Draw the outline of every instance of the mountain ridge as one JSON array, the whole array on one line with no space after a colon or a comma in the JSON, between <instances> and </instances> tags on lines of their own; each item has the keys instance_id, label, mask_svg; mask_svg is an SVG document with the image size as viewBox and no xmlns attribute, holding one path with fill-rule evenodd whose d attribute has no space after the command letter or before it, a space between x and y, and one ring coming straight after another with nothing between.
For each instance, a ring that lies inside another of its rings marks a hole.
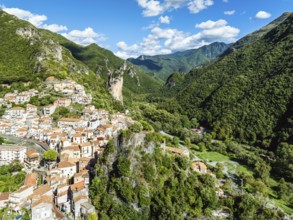
<instances>
[{"instance_id":1,"label":"mountain ridge","mask_svg":"<svg viewBox=\"0 0 293 220\"><path fill-rule=\"evenodd\" d=\"M181 72L188 73L192 68L208 63L219 55L227 49L231 44L226 44L222 42L215 42L208 45L203 46L199 48L183 51L179 51L171 54L150 56L142 55L135 59L133 58L126 59L130 62L136 65L141 66L147 71L164 81L174 72Z\"/></svg>"}]
</instances>

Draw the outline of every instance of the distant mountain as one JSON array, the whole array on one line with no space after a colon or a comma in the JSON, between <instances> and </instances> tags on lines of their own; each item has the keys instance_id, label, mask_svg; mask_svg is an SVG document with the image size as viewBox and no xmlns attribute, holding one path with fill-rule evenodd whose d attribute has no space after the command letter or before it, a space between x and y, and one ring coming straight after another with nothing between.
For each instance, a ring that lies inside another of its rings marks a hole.
<instances>
[{"instance_id":1,"label":"distant mountain","mask_svg":"<svg viewBox=\"0 0 293 220\"><path fill-rule=\"evenodd\" d=\"M190 71L193 67L199 66L210 61L225 51L229 46L228 44L216 42L209 45L201 47L197 49L194 49L181 52L177 52L172 54L165 55L147 56L143 55L135 59L133 58L129 58L128 61L138 66L140 66L157 77L165 81L172 73L177 72L182 72L186 73Z\"/></svg>"}]
</instances>

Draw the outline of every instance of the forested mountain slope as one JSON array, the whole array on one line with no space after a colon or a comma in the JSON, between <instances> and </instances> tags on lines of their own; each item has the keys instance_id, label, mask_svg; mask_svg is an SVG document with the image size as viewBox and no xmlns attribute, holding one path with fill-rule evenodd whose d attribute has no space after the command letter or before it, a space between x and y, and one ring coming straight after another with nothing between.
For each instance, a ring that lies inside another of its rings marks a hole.
<instances>
[{"instance_id":1,"label":"forested mountain slope","mask_svg":"<svg viewBox=\"0 0 293 220\"><path fill-rule=\"evenodd\" d=\"M293 17L292 12L285 21L270 31L258 40L243 47L224 57L219 61L207 67L195 69L186 75L184 79L168 87L166 93L177 94L176 98L183 108L191 118L195 117L209 127L218 132L223 136L233 136L243 142L257 143L264 146L269 146L273 139L282 136L281 140L284 141L292 142L292 134L285 135L282 131L288 131L288 123L291 123L289 118L292 106L293 78L293 53L292 49L293 43ZM280 123L281 120L287 123Z\"/></svg>"},{"instance_id":2,"label":"forested mountain slope","mask_svg":"<svg viewBox=\"0 0 293 220\"><path fill-rule=\"evenodd\" d=\"M0 82L9 83L19 81L29 81L42 80L46 77L52 75L58 75L60 72L65 71L70 75L79 78L90 74L89 69L82 63L78 61L72 56L70 51L60 45L56 42L49 38L44 37L39 30L29 23L21 20L1 10L0 13L0 39L1 37L0 46L1 47L0 54Z\"/></svg>"}]
</instances>

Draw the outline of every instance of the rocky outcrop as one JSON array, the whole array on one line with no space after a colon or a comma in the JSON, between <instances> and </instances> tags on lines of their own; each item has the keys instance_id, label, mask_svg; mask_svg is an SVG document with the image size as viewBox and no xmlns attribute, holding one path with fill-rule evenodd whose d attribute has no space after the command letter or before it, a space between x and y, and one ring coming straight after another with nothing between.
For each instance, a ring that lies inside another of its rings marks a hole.
<instances>
[{"instance_id":1,"label":"rocky outcrop","mask_svg":"<svg viewBox=\"0 0 293 220\"><path fill-rule=\"evenodd\" d=\"M118 101L123 102L123 96L122 92L123 86L123 74L119 75L115 77L113 73L110 73L108 79L108 89L113 98Z\"/></svg>"},{"instance_id":2,"label":"rocky outcrop","mask_svg":"<svg viewBox=\"0 0 293 220\"><path fill-rule=\"evenodd\" d=\"M24 38L29 39L30 45L33 45L40 40L41 36L39 32L35 27L31 26L28 26L23 28L19 28L16 30L16 34Z\"/></svg>"},{"instance_id":3,"label":"rocky outcrop","mask_svg":"<svg viewBox=\"0 0 293 220\"><path fill-rule=\"evenodd\" d=\"M43 60L50 59L53 61L61 61L63 60L62 53L63 51L62 46L61 46L50 39L46 39L42 44L41 49L34 57L38 62L42 62Z\"/></svg>"},{"instance_id":4,"label":"rocky outcrop","mask_svg":"<svg viewBox=\"0 0 293 220\"><path fill-rule=\"evenodd\" d=\"M114 99L118 101L123 102L123 93L122 95L123 87L123 76L124 74L128 74L132 77L136 77L137 79L138 85L140 85L139 82L139 80L135 72L132 68L132 67L127 64L127 62L124 62L122 66L118 69L113 69L108 66L108 60L105 60L106 66L108 73L108 83L107 81L108 86L108 90Z\"/></svg>"}]
</instances>

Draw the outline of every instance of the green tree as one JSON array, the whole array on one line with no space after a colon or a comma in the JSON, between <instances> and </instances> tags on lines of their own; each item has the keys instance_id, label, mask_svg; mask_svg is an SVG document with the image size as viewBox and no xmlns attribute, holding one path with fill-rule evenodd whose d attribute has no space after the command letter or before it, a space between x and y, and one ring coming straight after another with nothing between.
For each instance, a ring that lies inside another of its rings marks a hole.
<instances>
[{"instance_id":1,"label":"green tree","mask_svg":"<svg viewBox=\"0 0 293 220\"><path fill-rule=\"evenodd\" d=\"M143 127L141 123L137 122L135 122L135 123L130 126L129 125L129 130L131 130L133 132L138 133L142 131L143 129Z\"/></svg>"},{"instance_id":2,"label":"green tree","mask_svg":"<svg viewBox=\"0 0 293 220\"><path fill-rule=\"evenodd\" d=\"M88 217L88 220L98 220L98 217L96 213L94 212L90 213L87 217Z\"/></svg>"},{"instance_id":3,"label":"green tree","mask_svg":"<svg viewBox=\"0 0 293 220\"><path fill-rule=\"evenodd\" d=\"M117 162L117 167L118 175L121 176L129 176L130 174L130 160L126 158L123 157L119 157L118 161Z\"/></svg>"},{"instance_id":4,"label":"green tree","mask_svg":"<svg viewBox=\"0 0 293 220\"><path fill-rule=\"evenodd\" d=\"M285 180L283 179L285 178L281 178L279 182L278 188L277 190L278 194L278 198L283 199L281 200L286 200L287 196L290 195L289 188Z\"/></svg>"},{"instance_id":5,"label":"green tree","mask_svg":"<svg viewBox=\"0 0 293 220\"><path fill-rule=\"evenodd\" d=\"M51 161L55 161L57 159L58 155L58 153L54 150L48 150L44 152L43 159L46 160Z\"/></svg>"}]
</instances>

